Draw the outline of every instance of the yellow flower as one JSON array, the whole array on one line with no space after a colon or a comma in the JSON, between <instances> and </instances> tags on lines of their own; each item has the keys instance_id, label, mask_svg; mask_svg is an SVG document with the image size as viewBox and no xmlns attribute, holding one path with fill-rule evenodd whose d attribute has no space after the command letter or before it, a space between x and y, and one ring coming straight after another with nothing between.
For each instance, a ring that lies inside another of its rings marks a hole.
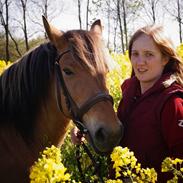
<instances>
[{"instance_id":1,"label":"yellow flower","mask_svg":"<svg viewBox=\"0 0 183 183\"><path fill-rule=\"evenodd\" d=\"M128 181L135 183L135 182L140 183L147 182L151 183L155 183L157 180L157 175L156 171L152 168L151 169L147 168L145 169L141 168L141 164L139 163L137 163L137 159L135 158L134 153L130 151L126 146L125 148L119 147L115 147L111 155L111 159L113 163L113 168L115 169L116 177L117 178L121 176L126 178L130 180Z\"/></svg>"},{"instance_id":2,"label":"yellow flower","mask_svg":"<svg viewBox=\"0 0 183 183\"><path fill-rule=\"evenodd\" d=\"M119 179L115 180L114 180L108 179L110 180L105 181L105 183L123 183L123 181Z\"/></svg>"},{"instance_id":3,"label":"yellow flower","mask_svg":"<svg viewBox=\"0 0 183 183\"><path fill-rule=\"evenodd\" d=\"M181 167L183 162L183 160L178 158L174 159L169 158L171 157L167 157L167 159L166 157L162 163L162 172L172 172L174 176L172 179L168 180L169 183L174 182L172 181L176 182L178 179L178 178L183 180L183 176L182 171L183 173L183 168Z\"/></svg>"},{"instance_id":4,"label":"yellow flower","mask_svg":"<svg viewBox=\"0 0 183 183\"><path fill-rule=\"evenodd\" d=\"M61 158L60 149L59 149L54 146L49 147L51 148L45 148L47 149L43 151L41 158L39 158L37 162L34 163L30 170L30 177L31 183L44 183L48 182L53 183L62 182L62 183L70 181L70 174L66 173L66 169L67 170L61 162Z\"/></svg>"},{"instance_id":5,"label":"yellow flower","mask_svg":"<svg viewBox=\"0 0 183 183\"><path fill-rule=\"evenodd\" d=\"M12 64L9 60L7 63L4 61L4 60L0 60L0 74Z\"/></svg>"}]
</instances>

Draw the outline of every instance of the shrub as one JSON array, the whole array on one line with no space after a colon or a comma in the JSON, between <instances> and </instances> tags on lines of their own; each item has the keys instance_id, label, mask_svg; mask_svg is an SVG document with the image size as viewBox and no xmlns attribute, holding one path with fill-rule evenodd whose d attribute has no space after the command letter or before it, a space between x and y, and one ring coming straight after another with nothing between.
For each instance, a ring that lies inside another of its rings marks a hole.
<instances>
[{"instance_id":1,"label":"shrub","mask_svg":"<svg viewBox=\"0 0 183 183\"><path fill-rule=\"evenodd\" d=\"M154 168L142 168L140 163L138 163L136 158L133 152L128 149L127 147L123 148L118 146L114 148L114 149L110 156L113 163L113 167L115 171L115 179L108 179L103 174L103 178L105 181L105 183L121 183L125 182L134 183L155 183L157 180L157 174ZM76 182L80 182L79 180L75 180L72 176L75 172L80 173L76 169L76 167L72 169L68 169L69 173L67 172L67 168L60 162L65 160L61 158L60 149L53 146L49 147L51 148L47 148L42 152L42 157L38 159L38 161L34 163L30 170L30 175L31 183L49 182L52 183L62 182L63 183L70 182L74 183ZM177 158L174 160L170 158L166 158L162 163L162 172L172 172L174 176L170 181L169 179L167 183L178 183L178 180L183 180L183 168L181 167L183 160ZM98 178L91 175L89 178L90 182L96 182ZM107 163L105 166L107 167Z\"/></svg>"}]
</instances>

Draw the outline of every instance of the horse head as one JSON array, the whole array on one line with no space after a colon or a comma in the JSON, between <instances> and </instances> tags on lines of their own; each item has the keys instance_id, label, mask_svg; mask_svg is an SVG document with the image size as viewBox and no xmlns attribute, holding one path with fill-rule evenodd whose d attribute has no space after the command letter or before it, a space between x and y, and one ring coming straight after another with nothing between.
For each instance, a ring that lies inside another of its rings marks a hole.
<instances>
[{"instance_id":1,"label":"horse head","mask_svg":"<svg viewBox=\"0 0 183 183\"><path fill-rule=\"evenodd\" d=\"M46 32L50 41L56 48L58 55L55 65L55 72L56 82L55 86L57 105L63 115L73 120L80 130L87 130L86 137L89 142L97 152L105 153L111 151L114 146L117 146L123 134L123 126L117 117L113 108L112 99L106 86L106 75L108 71L107 63L109 58L106 53L102 39L102 28L100 20L95 21L92 25L90 31L78 30L73 30L65 33L59 30L52 25L43 17L43 21Z\"/></svg>"}]
</instances>

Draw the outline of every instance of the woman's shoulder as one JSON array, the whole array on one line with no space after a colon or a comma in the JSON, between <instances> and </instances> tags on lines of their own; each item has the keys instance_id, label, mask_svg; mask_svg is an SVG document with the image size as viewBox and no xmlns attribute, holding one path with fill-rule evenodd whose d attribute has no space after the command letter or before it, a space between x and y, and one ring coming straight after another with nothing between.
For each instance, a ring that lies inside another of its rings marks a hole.
<instances>
[{"instance_id":1,"label":"woman's shoulder","mask_svg":"<svg viewBox=\"0 0 183 183\"><path fill-rule=\"evenodd\" d=\"M169 98L168 99L165 104L164 107L164 111L166 111L167 113L171 112L169 113L175 112L175 114L177 110L182 112L183 115L183 97L176 94L174 95L173 95Z\"/></svg>"},{"instance_id":2,"label":"woman's shoulder","mask_svg":"<svg viewBox=\"0 0 183 183\"><path fill-rule=\"evenodd\" d=\"M135 86L139 83L136 77L131 77L133 78L129 78L125 80L124 81L121 86L122 91L123 91L129 88L130 87L131 87Z\"/></svg>"},{"instance_id":3,"label":"woman's shoulder","mask_svg":"<svg viewBox=\"0 0 183 183\"><path fill-rule=\"evenodd\" d=\"M163 94L169 98L169 95L171 99L175 98L181 98L179 99L183 98L183 87L179 84L178 84L176 82L172 83L169 87L165 87Z\"/></svg>"},{"instance_id":4,"label":"woman's shoulder","mask_svg":"<svg viewBox=\"0 0 183 183\"><path fill-rule=\"evenodd\" d=\"M181 86L175 83L174 83L167 87L166 89L166 87L160 90L161 92L158 93L159 97L155 100L159 103L158 104L155 111L158 117L158 119L162 119L162 116L166 117L165 118L172 114L173 116L173 111L177 112L176 111L176 109L178 106L180 111L181 109L183 113L183 90Z\"/></svg>"},{"instance_id":5,"label":"woman's shoulder","mask_svg":"<svg viewBox=\"0 0 183 183\"><path fill-rule=\"evenodd\" d=\"M166 102L163 109L161 116L162 125L162 129L164 136L165 139L170 149L174 149L172 152L176 153L178 155L180 152L183 153L182 144L183 146L183 98L180 98L182 97L176 95L172 95ZM182 157L182 154L181 155Z\"/></svg>"},{"instance_id":6,"label":"woman's shoulder","mask_svg":"<svg viewBox=\"0 0 183 183\"><path fill-rule=\"evenodd\" d=\"M163 78L162 76L163 80L163 81L162 83L164 87L167 91L178 91L183 92L183 85L182 85L178 83L177 84L176 77L174 74L165 74Z\"/></svg>"}]
</instances>

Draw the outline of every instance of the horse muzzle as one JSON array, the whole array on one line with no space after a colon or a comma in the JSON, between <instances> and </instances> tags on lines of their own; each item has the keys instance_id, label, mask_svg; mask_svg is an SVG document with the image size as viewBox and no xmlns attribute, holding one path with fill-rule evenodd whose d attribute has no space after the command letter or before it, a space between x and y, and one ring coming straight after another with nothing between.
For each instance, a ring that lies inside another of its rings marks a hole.
<instances>
[{"instance_id":1,"label":"horse muzzle","mask_svg":"<svg viewBox=\"0 0 183 183\"><path fill-rule=\"evenodd\" d=\"M120 142L122 138L124 130L124 128L122 124L119 124L118 129L114 130L104 127L101 126L97 128L95 132L94 133L88 132L88 135L86 136L90 137L88 139L89 142L92 146L96 152L96 153L101 154L106 154L111 153L111 152L115 146L119 145Z\"/></svg>"}]
</instances>

